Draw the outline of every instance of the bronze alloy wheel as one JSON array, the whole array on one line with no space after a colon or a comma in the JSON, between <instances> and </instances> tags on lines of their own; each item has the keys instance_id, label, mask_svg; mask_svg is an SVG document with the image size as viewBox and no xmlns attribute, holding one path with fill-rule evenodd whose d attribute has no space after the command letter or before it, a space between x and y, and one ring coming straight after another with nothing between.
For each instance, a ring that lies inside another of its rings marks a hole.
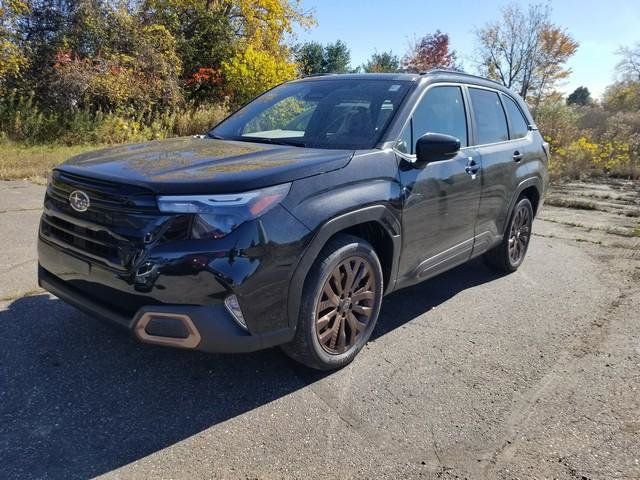
<instances>
[{"instance_id":1,"label":"bronze alloy wheel","mask_svg":"<svg viewBox=\"0 0 640 480\"><path fill-rule=\"evenodd\" d=\"M346 352L355 345L358 338L366 329L371 319L377 287L372 265L364 258L357 256L352 256L342 261L331 273L325 283L316 304L316 333L320 344L327 353L335 355Z\"/></svg>"},{"instance_id":2,"label":"bronze alloy wheel","mask_svg":"<svg viewBox=\"0 0 640 480\"><path fill-rule=\"evenodd\" d=\"M532 219L531 218L530 212L526 205L521 205L515 213L512 223L509 236L508 245L508 249L510 261L515 265L519 264L523 258L526 252L527 246L530 236Z\"/></svg>"}]
</instances>

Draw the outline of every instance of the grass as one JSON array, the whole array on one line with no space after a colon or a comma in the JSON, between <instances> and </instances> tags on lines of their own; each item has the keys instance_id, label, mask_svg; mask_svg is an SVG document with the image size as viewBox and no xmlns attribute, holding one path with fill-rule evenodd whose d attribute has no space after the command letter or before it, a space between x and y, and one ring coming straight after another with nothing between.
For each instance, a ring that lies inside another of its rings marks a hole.
<instances>
[{"instance_id":1,"label":"grass","mask_svg":"<svg viewBox=\"0 0 640 480\"><path fill-rule=\"evenodd\" d=\"M99 148L101 146L93 145L70 146L58 145L34 146L22 146L9 143L0 143L0 180L7 180L30 179L36 181L45 178L47 174L52 168L70 157L81 153Z\"/></svg>"}]
</instances>

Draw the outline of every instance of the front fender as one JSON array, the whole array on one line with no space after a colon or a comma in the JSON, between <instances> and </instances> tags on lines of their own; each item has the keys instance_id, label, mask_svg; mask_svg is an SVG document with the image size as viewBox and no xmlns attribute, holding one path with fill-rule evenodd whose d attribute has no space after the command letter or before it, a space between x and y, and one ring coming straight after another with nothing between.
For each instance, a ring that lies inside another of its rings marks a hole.
<instances>
[{"instance_id":1,"label":"front fender","mask_svg":"<svg viewBox=\"0 0 640 480\"><path fill-rule=\"evenodd\" d=\"M349 228L368 222L376 222L381 224L392 240L393 250L390 281L386 288L385 293L392 291L396 282L401 244L400 239L401 228L399 219L388 206L378 204L369 206L344 213L330 219L317 228L314 236L306 249L295 270L289 287L288 298L288 311L289 327L295 329L297 325L305 279L311 267L326 244L335 234Z\"/></svg>"}]
</instances>

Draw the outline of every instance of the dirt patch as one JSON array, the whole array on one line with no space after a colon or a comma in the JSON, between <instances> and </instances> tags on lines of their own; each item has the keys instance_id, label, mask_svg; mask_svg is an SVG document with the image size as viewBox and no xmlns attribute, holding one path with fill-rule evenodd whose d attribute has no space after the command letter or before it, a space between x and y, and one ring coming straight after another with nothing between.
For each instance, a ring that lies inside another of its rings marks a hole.
<instances>
[{"instance_id":1,"label":"dirt patch","mask_svg":"<svg viewBox=\"0 0 640 480\"><path fill-rule=\"evenodd\" d=\"M566 237L568 231L573 240L633 249L640 249L640 182L623 180L604 180L598 183L572 182L553 185L548 193L539 218L547 223L546 234L551 236ZM561 228L554 228L554 225L561 227L572 227L571 229Z\"/></svg>"},{"instance_id":2,"label":"dirt patch","mask_svg":"<svg viewBox=\"0 0 640 480\"><path fill-rule=\"evenodd\" d=\"M548 193L545 201L547 205L567 208L603 211L625 216L634 217L640 216L640 181L608 179L604 179L596 182L572 182L560 183L552 185Z\"/></svg>"}]
</instances>

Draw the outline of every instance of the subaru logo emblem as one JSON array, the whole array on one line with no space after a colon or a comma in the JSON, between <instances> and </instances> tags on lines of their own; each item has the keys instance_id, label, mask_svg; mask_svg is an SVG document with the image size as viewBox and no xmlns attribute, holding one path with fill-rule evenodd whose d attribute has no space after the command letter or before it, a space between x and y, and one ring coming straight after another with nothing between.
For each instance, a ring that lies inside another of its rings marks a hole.
<instances>
[{"instance_id":1,"label":"subaru logo emblem","mask_svg":"<svg viewBox=\"0 0 640 480\"><path fill-rule=\"evenodd\" d=\"M83 212L87 211L90 205L90 200L88 196L85 192L79 190L75 190L70 194L69 198L69 202L71 206L74 210L79 212Z\"/></svg>"}]
</instances>

